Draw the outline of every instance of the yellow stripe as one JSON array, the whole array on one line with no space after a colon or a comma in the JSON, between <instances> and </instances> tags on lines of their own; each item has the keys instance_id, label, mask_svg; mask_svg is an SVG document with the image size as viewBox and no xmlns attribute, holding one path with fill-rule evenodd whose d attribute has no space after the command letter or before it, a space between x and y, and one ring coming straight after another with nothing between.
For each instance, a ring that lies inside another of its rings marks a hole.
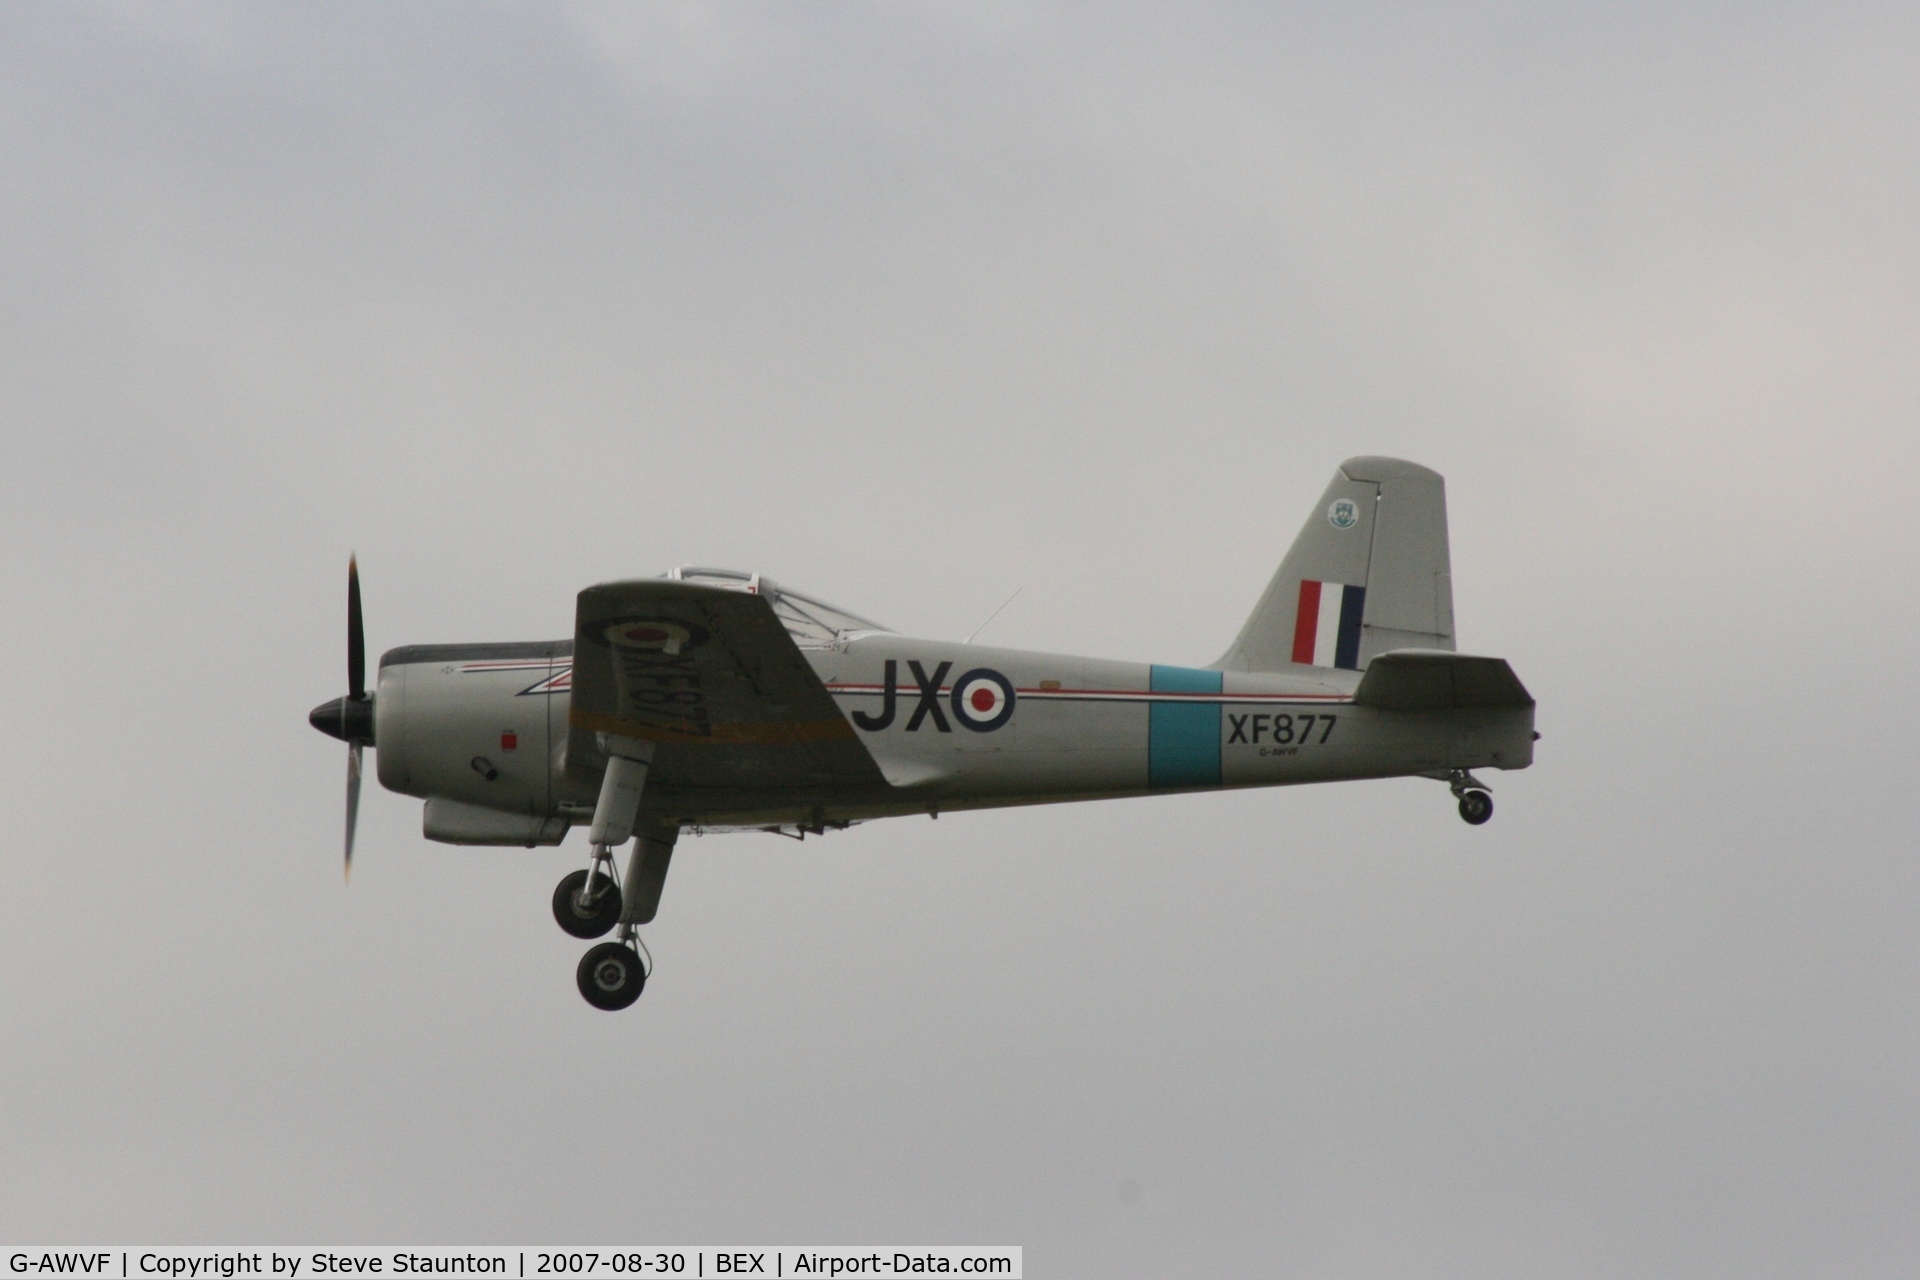
<instances>
[{"instance_id":1,"label":"yellow stripe","mask_svg":"<svg viewBox=\"0 0 1920 1280\"><path fill-rule=\"evenodd\" d=\"M703 733L694 721L680 721L672 723L640 722L616 716L572 709L569 715L570 726L588 731L614 733L658 742L695 745L793 745L815 742L849 740L855 737L852 727L845 719L781 722L739 722L711 725Z\"/></svg>"}]
</instances>

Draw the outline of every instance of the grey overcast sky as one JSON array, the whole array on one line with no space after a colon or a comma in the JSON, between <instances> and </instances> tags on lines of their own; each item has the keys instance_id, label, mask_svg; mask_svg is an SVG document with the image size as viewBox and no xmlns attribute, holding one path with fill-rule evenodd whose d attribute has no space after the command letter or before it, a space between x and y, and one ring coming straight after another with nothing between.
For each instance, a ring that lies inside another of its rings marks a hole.
<instances>
[{"instance_id":1,"label":"grey overcast sky","mask_svg":"<svg viewBox=\"0 0 1920 1280\"><path fill-rule=\"evenodd\" d=\"M1920 367L1920 12L1911 5L180 4L8 4L0 16L0 647L6 668L0 911L0 1237L83 1241L1021 1243L1033 1277L1863 1277L1920 1271L1920 753L1915 750ZM650 937L659 976L628 1014L588 1010L546 897L584 849L484 851L425 843L417 802L371 790L351 890L337 868L344 750L304 722L344 685L344 564L359 551L371 645L565 636L579 587L687 562L751 567L913 633L959 638L1024 585L985 637L1009 645L1200 665L1222 651L1341 458L1409 456L1448 476L1461 645L1509 658L1540 700L1538 764L1495 777L1499 815L1469 830L1437 783L1409 780L881 822L805 844L746 834L685 842Z\"/></svg>"}]
</instances>

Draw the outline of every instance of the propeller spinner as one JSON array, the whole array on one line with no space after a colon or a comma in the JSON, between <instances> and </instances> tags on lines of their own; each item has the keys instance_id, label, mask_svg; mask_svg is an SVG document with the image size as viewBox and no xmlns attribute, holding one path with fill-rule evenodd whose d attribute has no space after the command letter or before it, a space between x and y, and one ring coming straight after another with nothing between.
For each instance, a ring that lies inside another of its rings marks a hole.
<instances>
[{"instance_id":1,"label":"propeller spinner","mask_svg":"<svg viewBox=\"0 0 1920 1280\"><path fill-rule=\"evenodd\" d=\"M374 745L373 699L365 690L365 644L356 556L350 556L348 582L348 694L314 708L308 717L314 728L349 744L344 841L344 876L350 881L362 771L362 748Z\"/></svg>"}]
</instances>

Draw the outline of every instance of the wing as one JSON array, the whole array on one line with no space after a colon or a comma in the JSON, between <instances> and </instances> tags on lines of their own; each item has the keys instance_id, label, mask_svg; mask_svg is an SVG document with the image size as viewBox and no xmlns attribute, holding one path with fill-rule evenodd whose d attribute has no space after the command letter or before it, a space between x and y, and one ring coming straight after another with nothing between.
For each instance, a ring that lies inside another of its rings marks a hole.
<instances>
[{"instance_id":1,"label":"wing","mask_svg":"<svg viewBox=\"0 0 1920 1280\"><path fill-rule=\"evenodd\" d=\"M603 759L594 734L615 733L660 743L649 784L676 790L828 791L887 786L875 763L767 601L756 594L673 580L652 579L599 584L578 594L570 718L569 767Z\"/></svg>"}]
</instances>

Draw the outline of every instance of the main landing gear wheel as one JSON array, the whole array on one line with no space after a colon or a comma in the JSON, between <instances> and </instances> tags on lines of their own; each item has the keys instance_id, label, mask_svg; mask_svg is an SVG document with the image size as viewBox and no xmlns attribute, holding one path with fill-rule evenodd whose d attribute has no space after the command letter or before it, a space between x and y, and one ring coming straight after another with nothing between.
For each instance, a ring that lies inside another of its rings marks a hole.
<instances>
[{"instance_id":1,"label":"main landing gear wheel","mask_svg":"<svg viewBox=\"0 0 1920 1280\"><path fill-rule=\"evenodd\" d=\"M604 873L594 875L594 896L586 902L581 901L590 872L579 868L560 881L553 895L552 908L555 920L564 931L575 937L586 939L602 937L614 928L621 915L622 895L618 886Z\"/></svg>"},{"instance_id":2,"label":"main landing gear wheel","mask_svg":"<svg viewBox=\"0 0 1920 1280\"><path fill-rule=\"evenodd\" d=\"M1486 791L1466 790L1459 796L1459 812L1462 819L1470 825L1479 825L1486 823L1492 816L1494 807L1492 797Z\"/></svg>"},{"instance_id":3,"label":"main landing gear wheel","mask_svg":"<svg viewBox=\"0 0 1920 1280\"><path fill-rule=\"evenodd\" d=\"M647 980L639 955L633 947L617 941L601 943L586 952L577 968L577 983L581 993L588 1003L601 1010L615 1011L630 1007L639 997Z\"/></svg>"}]
</instances>

